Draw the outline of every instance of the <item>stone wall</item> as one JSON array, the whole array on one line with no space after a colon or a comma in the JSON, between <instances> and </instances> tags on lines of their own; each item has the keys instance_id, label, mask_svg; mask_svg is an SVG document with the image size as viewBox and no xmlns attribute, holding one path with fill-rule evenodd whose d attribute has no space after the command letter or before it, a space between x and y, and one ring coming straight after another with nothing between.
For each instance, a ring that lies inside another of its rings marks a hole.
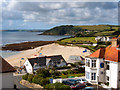
<instances>
[{"instance_id":1,"label":"stone wall","mask_svg":"<svg viewBox=\"0 0 120 90\"><path fill-rule=\"evenodd\" d=\"M21 80L20 83L21 84L24 86L28 87L29 88L44 88L42 86L37 84L31 83L25 80Z\"/></svg>"}]
</instances>

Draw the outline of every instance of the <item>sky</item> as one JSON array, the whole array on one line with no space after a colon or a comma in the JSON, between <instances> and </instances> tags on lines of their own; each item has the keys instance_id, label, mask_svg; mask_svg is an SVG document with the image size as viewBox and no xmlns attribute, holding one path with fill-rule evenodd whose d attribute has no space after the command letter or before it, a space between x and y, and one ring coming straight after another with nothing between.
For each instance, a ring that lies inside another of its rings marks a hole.
<instances>
[{"instance_id":1,"label":"sky","mask_svg":"<svg viewBox=\"0 0 120 90\"><path fill-rule=\"evenodd\" d=\"M118 2L18 2L14 0L9 0L5 1L5 0L2 3L2 29L5 30L25 29L48 29L52 28L56 26L65 25L89 25L106 24L113 24L117 25L118 23Z\"/></svg>"}]
</instances>

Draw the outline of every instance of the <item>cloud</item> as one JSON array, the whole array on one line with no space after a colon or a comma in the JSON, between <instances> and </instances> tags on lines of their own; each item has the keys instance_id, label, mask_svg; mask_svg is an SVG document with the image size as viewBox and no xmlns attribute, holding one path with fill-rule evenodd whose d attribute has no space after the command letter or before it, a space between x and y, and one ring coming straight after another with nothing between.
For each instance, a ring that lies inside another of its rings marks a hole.
<instances>
[{"instance_id":1,"label":"cloud","mask_svg":"<svg viewBox=\"0 0 120 90\"><path fill-rule=\"evenodd\" d=\"M118 13L118 6L117 2L63 2L59 3L55 2L46 2L48 3L42 2L15 2L15 0L12 0L12 2L7 2L3 3L3 19L8 20L21 20L25 22L36 22L41 23L43 22L47 24L90 24L107 23L117 23Z\"/></svg>"}]
</instances>

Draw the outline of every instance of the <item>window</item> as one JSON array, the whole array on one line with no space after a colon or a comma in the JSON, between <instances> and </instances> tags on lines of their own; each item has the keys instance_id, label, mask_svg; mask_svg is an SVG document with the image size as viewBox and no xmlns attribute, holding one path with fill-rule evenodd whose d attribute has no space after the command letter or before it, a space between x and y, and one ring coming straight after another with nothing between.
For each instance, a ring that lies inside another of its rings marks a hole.
<instances>
[{"instance_id":1,"label":"window","mask_svg":"<svg viewBox=\"0 0 120 90\"><path fill-rule=\"evenodd\" d=\"M92 67L96 67L96 60L92 60Z\"/></svg>"},{"instance_id":2,"label":"window","mask_svg":"<svg viewBox=\"0 0 120 90\"><path fill-rule=\"evenodd\" d=\"M86 60L86 66L90 67L90 60Z\"/></svg>"},{"instance_id":3,"label":"window","mask_svg":"<svg viewBox=\"0 0 120 90\"><path fill-rule=\"evenodd\" d=\"M107 81L109 81L109 77L107 75Z\"/></svg>"},{"instance_id":4,"label":"window","mask_svg":"<svg viewBox=\"0 0 120 90\"><path fill-rule=\"evenodd\" d=\"M89 79L89 75L90 76L89 72L86 72L86 79Z\"/></svg>"},{"instance_id":5,"label":"window","mask_svg":"<svg viewBox=\"0 0 120 90\"><path fill-rule=\"evenodd\" d=\"M109 70L110 70L110 65L109 67L110 62L106 61L106 69Z\"/></svg>"},{"instance_id":6,"label":"window","mask_svg":"<svg viewBox=\"0 0 120 90\"><path fill-rule=\"evenodd\" d=\"M96 73L92 73L91 76L91 80L96 80Z\"/></svg>"},{"instance_id":7,"label":"window","mask_svg":"<svg viewBox=\"0 0 120 90\"><path fill-rule=\"evenodd\" d=\"M109 65L107 65L107 70L109 70Z\"/></svg>"},{"instance_id":8,"label":"window","mask_svg":"<svg viewBox=\"0 0 120 90\"><path fill-rule=\"evenodd\" d=\"M103 74L103 72L100 73Z\"/></svg>"}]
</instances>

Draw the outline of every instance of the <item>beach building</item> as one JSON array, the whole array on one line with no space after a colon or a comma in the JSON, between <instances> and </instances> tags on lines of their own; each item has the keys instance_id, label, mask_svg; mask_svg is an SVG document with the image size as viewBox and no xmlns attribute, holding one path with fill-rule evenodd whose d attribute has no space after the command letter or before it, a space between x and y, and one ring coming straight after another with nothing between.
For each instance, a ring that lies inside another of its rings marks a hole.
<instances>
[{"instance_id":1,"label":"beach building","mask_svg":"<svg viewBox=\"0 0 120 90\"><path fill-rule=\"evenodd\" d=\"M71 55L69 58L68 62L71 63L81 62L81 64L86 64L84 62L84 58L81 56L75 55Z\"/></svg>"},{"instance_id":2,"label":"beach building","mask_svg":"<svg viewBox=\"0 0 120 90\"><path fill-rule=\"evenodd\" d=\"M51 67L60 67L68 65L67 64L63 57L60 55L56 55L52 56L45 56L41 57L29 58L25 61L24 65L26 69L26 70L28 73L32 73L38 69L40 68Z\"/></svg>"},{"instance_id":3,"label":"beach building","mask_svg":"<svg viewBox=\"0 0 120 90\"><path fill-rule=\"evenodd\" d=\"M15 72L15 69L5 60L0 56L0 80L2 83L1 82L2 87L1 85L0 88L14 88L14 81L13 72Z\"/></svg>"},{"instance_id":4,"label":"beach building","mask_svg":"<svg viewBox=\"0 0 120 90\"><path fill-rule=\"evenodd\" d=\"M113 88L120 88L120 39L119 37L117 38L113 38L112 40L112 44L105 48L103 48L99 49L90 55L85 58L85 78L91 83L103 83L107 85L108 87Z\"/></svg>"}]
</instances>

